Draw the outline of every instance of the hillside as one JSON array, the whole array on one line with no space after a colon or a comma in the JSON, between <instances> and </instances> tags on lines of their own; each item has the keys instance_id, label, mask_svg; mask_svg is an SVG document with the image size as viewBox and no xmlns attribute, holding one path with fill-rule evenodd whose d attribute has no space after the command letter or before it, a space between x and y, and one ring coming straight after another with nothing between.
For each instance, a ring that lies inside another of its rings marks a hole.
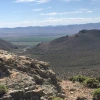
<instances>
[{"instance_id":1,"label":"hillside","mask_svg":"<svg viewBox=\"0 0 100 100\"><path fill-rule=\"evenodd\" d=\"M37 46L32 48L27 51L28 54L32 54L32 57L35 57L40 60L48 61L52 65L52 69L57 73L57 75L63 78L67 78L69 76L79 74L90 76L92 77L98 75L100 71L100 52L100 30L82 30L78 32L80 33L75 34L71 36L65 36L54 40L48 43L42 43L38 45ZM62 73L64 74L61 74Z\"/></svg>"},{"instance_id":2,"label":"hillside","mask_svg":"<svg viewBox=\"0 0 100 100\"><path fill-rule=\"evenodd\" d=\"M51 70L49 68L49 63L48 63L41 61L36 60L23 56L19 56L6 52L8 51L0 50L0 100L51 100L50 98L54 97L55 98L60 98L60 100L64 100L65 96L62 92L62 89L56 77L55 73ZM5 87L5 88L2 87L6 86ZM7 86L7 90L6 88Z\"/></svg>"},{"instance_id":3,"label":"hillside","mask_svg":"<svg viewBox=\"0 0 100 100\"><path fill-rule=\"evenodd\" d=\"M18 56L16 55L3 50L0 50L0 100L98 100L100 99L95 99L93 94L96 89L98 89L98 87L93 88L93 87L90 88L89 86L86 86L85 81L91 78L83 76L75 76L72 78L77 77L77 79L75 81L75 83L73 80L58 80L55 73L51 70L50 71L50 66L48 62L39 61L28 57L22 56ZM92 85L93 86L98 85L96 86L100 86L99 81L95 78L94 78L98 83L98 84L92 83ZM81 83L80 82L82 81L77 80L78 78L82 79L80 78L84 77L85 80ZM71 79L71 77L69 78ZM96 84L94 85L93 84Z\"/></svg>"},{"instance_id":4,"label":"hillside","mask_svg":"<svg viewBox=\"0 0 100 100\"><path fill-rule=\"evenodd\" d=\"M11 43L7 41L5 41L1 39L0 40L0 49L7 50L8 51L12 49L17 49L17 46L16 46Z\"/></svg>"}]
</instances>

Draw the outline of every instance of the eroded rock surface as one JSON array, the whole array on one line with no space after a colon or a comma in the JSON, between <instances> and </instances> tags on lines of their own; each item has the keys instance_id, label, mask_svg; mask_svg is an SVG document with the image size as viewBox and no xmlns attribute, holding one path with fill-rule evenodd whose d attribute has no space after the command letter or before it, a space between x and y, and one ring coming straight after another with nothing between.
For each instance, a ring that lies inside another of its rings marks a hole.
<instances>
[{"instance_id":1,"label":"eroded rock surface","mask_svg":"<svg viewBox=\"0 0 100 100\"><path fill-rule=\"evenodd\" d=\"M49 69L49 63L32 59L24 56L19 56L6 52L8 51L0 50L0 84L7 86L8 90L7 94L4 95L0 100L49 100L49 97L52 96L58 96L59 93L62 94L62 90L54 72L53 71Z\"/></svg>"}]
</instances>

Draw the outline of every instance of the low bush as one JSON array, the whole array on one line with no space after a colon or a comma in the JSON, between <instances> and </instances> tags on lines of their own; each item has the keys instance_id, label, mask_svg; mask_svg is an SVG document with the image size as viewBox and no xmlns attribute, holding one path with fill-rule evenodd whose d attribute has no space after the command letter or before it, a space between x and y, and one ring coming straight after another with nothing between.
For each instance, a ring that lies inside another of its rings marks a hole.
<instances>
[{"instance_id":1,"label":"low bush","mask_svg":"<svg viewBox=\"0 0 100 100\"><path fill-rule=\"evenodd\" d=\"M96 81L97 79L100 83L100 76L96 77Z\"/></svg>"},{"instance_id":2,"label":"low bush","mask_svg":"<svg viewBox=\"0 0 100 100\"><path fill-rule=\"evenodd\" d=\"M88 78L84 81L84 85L91 88L97 88L99 85L99 81L94 78Z\"/></svg>"},{"instance_id":3,"label":"low bush","mask_svg":"<svg viewBox=\"0 0 100 100\"><path fill-rule=\"evenodd\" d=\"M76 80L76 77L74 76L72 77L70 77L69 80L73 82L77 81Z\"/></svg>"},{"instance_id":4,"label":"low bush","mask_svg":"<svg viewBox=\"0 0 100 100\"><path fill-rule=\"evenodd\" d=\"M100 100L100 88L99 88L95 90L93 94L93 100Z\"/></svg>"},{"instance_id":5,"label":"low bush","mask_svg":"<svg viewBox=\"0 0 100 100\"><path fill-rule=\"evenodd\" d=\"M88 77L82 76L78 76L77 79L78 82L83 83L87 78Z\"/></svg>"},{"instance_id":6,"label":"low bush","mask_svg":"<svg viewBox=\"0 0 100 100\"><path fill-rule=\"evenodd\" d=\"M77 81L81 83L82 83L88 78L84 76L74 76L68 79L73 82Z\"/></svg>"},{"instance_id":7,"label":"low bush","mask_svg":"<svg viewBox=\"0 0 100 100\"><path fill-rule=\"evenodd\" d=\"M2 85L0 85L0 97L2 97L7 91L7 90L6 86Z\"/></svg>"}]
</instances>

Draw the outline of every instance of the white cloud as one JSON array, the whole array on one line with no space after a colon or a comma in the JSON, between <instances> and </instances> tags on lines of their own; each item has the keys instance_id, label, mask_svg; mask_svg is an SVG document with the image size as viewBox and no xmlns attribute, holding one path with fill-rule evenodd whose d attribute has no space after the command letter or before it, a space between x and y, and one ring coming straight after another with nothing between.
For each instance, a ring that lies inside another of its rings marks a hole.
<instances>
[{"instance_id":1,"label":"white cloud","mask_svg":"<svg viewBox=\"0 0 100 100\"><path fill-rule=\"evenodd\" d=\"M85 13L91 13L93 11L86 9L82 9L78 10L70 12L62 12L60 13L56 12L46 13L42 13L39 15L50 16L61 15L72 14Z\"/></svg>"},{"instance_id":2,"label":"white cloud","mask_svg":"<svg viewBox=\"0 0 100 100\"><path fill-rule=\"evenodd\" d=\"M38 11L42 11L44 9L42 8L37 8L39 9L35 9L31 10L37 12Z\"/></svg>"},{"instance_id":3,"label":"white cloud","mask_svg":"<svg viewBox=\"0 0 100 100\"><path fill-rule=\"evenodd\" d=\"M50 0L15 0L16 3L23 3L32 2L41 3L45 3L49 1Z\"/></svg>"},{"instance_id":4,"label":"white cloud","mask_svg":"<svg viewBox=\"0 0 100 100\"><path fill-rule=\"evenodd\" d=\"M51 12L53 13L41 13L40 15L52 16L60 14L59 15L62 13Z\"/></svg>"},{"instance_id":5,"label":"white cloud","mask_svg":"<svg viewBox=\"0 0 100 100\"><path fill-rule=\"evenodd\" d=\"M0 27L19 27L34 26L38 26L53 25L63 25L76 24L80 24L91 23L95 23L100 22L100 17L95 17L97 18L50 18L43 20L35 20L31 21L33 20L29 21L20 22L12 23L0 23Z\"/></svg>"},{"instance_id":6,"label":"white cloud","mask_svg":"<svg viewBox=\"0 0 100 100\"><path fill-rule=\"evenodd\" d=\"M24 2L34 2L36 0L16 0L15 2L19 3Z\"/></svg>"},{"instance_id":7,"label":"white cloud","mask_svg":"<svg viewBox=\"0 0 100 100\"><path fill-rule=\"evenodd\" d=\"M34 11L39 11L51 9L53 7L49 7L47 8L38 8L31 10Z\"/></svg>"},{"instance_id":8,"label":"white cloud","mask_svg":"<svg viewBox=\"0 0 100 100\"><path fill-rule=\"evenodd\" d=\"M36 0L37 3L45 3L49 1L50 0Z\"/></svg>"},{"instance_id":9,"label":"white cloud","mask_svg":"<svg viewBox=\"0 0 100 100\"><path fill-rule=\"evenodd\" d=\"M65 0L63 1L70 2L79 1L81 0Z\"/></svg>"}]
</instances>

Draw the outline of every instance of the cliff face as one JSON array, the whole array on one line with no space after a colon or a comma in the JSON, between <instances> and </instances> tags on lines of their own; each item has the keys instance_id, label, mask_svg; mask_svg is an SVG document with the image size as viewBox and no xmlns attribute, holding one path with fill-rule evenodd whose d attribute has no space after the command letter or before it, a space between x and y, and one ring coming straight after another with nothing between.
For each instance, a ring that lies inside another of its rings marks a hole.
<instances>
[{"instance_id":1,"label":"cliff face","mask_svg":"<svg viewBox=\"0 0 100 100\"><path fill-rule=\"evenodd\" d=\"M0 51L0 84L4 85L8 88L8 92L5 94L1 96L0 100L49 100L50 96L59 96L63 98L64 100L64 94L63 96L62 91L58 81L54 72L53 71L49 69L49 63L36 60L34 60L30 58L23 56L18 56L13 54L9 54L7 51L1 50Z\"/></svg>"}]
</instances>

